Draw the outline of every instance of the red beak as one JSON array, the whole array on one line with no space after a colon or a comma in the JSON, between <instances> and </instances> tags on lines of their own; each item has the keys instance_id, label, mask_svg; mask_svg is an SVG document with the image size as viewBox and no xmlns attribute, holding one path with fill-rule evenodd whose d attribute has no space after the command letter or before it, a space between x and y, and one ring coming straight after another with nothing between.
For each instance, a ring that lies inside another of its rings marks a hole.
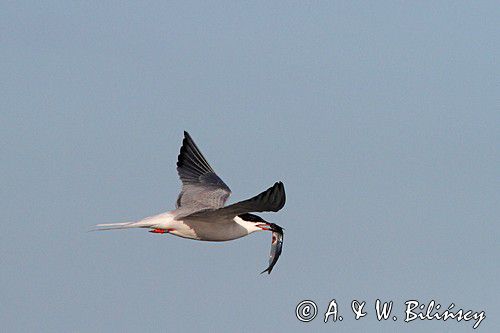
<instances>
[{"instance_id":1,"label":"red beak","mask_svg":"<svg viewBox=\"0 0 500 333\"><path fill-rule=\"evenodd\" d=\"M267 224L259 224L256 226L262 229L262 230L271 231L271 229L269 225Z\"/></svg>"}]
</instances>

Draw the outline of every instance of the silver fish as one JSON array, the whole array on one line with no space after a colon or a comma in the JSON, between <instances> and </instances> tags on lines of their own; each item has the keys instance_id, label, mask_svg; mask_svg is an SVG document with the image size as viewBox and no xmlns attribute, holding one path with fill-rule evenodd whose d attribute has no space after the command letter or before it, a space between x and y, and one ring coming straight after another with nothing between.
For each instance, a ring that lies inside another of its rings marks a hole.
<instances>
[{"instance_id":1,"label":"silver fish","mask_svg":"<svg viewBox=\"0 0 500 333\"><path fill-rule=\"evenodd\" d=\"M283 228L273 223L270 223L271 228L272 232L272 241L270 254L269 261L269 267L265 270L260 273L262 274L268 272L269 275L277 262L280 256L282 251L283 241Z\"/></svg>"}]
</instances>

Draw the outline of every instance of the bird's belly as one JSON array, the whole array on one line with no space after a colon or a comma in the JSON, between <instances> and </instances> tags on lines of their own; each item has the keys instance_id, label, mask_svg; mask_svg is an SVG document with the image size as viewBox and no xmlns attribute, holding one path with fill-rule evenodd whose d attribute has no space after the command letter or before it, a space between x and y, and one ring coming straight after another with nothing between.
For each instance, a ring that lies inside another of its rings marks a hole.
<instances>
[{"instance_id":1,"label":"bird's belly","mask_svg":"<svg viewBox=\"0 0 500 333\"><path fill-rule=\"evenodd\" d=\"M209 221L210 222L198 221L191 221L172 221L170 228L174 229L170 233L174 235L186 238L205 241L227 241L236 239L248 235L248 231L235 223L220 223Z\"/></svg>"},{"instance_id":2,"label":"bird's belly","mask_svg":"<svg viewBox=\"0 0 500 333\"><path fill-rule=\"evenodd\" d=\"M156 228L167 230L170 234L181 237L191 239L197 239L199 238L194 229L182 222L184 221L175 220L172 220L157 224L153 227Z\"/></svg>"}]
</instances>

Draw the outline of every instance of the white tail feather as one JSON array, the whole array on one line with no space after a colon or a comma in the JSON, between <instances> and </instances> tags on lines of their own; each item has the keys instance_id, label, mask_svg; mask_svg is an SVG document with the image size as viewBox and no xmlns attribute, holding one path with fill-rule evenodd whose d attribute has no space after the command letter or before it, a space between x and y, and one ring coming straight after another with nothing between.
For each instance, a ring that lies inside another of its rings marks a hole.
<instances>
[{"instance_id":1,"label":"white tail feather","mask_svg":"<svg viewBox=\"0 0 500 333\"><path fill-rule=\"evenodd\" d=\"M93 231L97 231L114 230L118 229L139 228L145 228L149 227L153 225L152 223L146 223L143 221L140 221L136 222L125 222L119 223L101 224L95 225Z\"/></svg>"},{"instance_id":2,"label":"white tail feather","mask_svg":"<svg viewBox=\"0 0 500 333\"><path fill-rule=\"evenodd\" d=\"M160 224L164 223L165 221L169 221L173 219L172 213L168 212L157 215L149 217L143 219L138 221L128 222L115 223L105 224L101 224L95 225L93 231L110 230L120 229L137 228L148 228L155 227Z\"/></svg>"}]
</instances>

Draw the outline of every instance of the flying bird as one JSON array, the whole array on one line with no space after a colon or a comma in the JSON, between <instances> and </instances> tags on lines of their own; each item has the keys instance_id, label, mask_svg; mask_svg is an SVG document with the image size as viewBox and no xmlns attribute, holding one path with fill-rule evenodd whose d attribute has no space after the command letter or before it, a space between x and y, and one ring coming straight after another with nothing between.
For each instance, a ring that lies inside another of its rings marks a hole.
<instances>
[{"instance_id":1,"label":"flying bird","mask_svg":"<svg viewBox=\"0 0 500 333\"><path fill-rule=\"evenodd\" d=\"M258 212L278 212L285 204L285 190L282 182L276 182L272 187L249 199L225 206L227 200L231 193L230 189L214 171L188 133L184 130L184 138L177 162L177 169L182 185L181 191L176 202L176 209L163 213L145 218L139 221L96 225L97 230L109 230L135 228L148 228L150 233L163 234L169 234L194 240L219 242L237 239L258 231L272 231L272 242L268 268L262 272L270 274L282 251L283 237L283 228L260 217L251 213Z\"/></svg>"}]
</instances>

